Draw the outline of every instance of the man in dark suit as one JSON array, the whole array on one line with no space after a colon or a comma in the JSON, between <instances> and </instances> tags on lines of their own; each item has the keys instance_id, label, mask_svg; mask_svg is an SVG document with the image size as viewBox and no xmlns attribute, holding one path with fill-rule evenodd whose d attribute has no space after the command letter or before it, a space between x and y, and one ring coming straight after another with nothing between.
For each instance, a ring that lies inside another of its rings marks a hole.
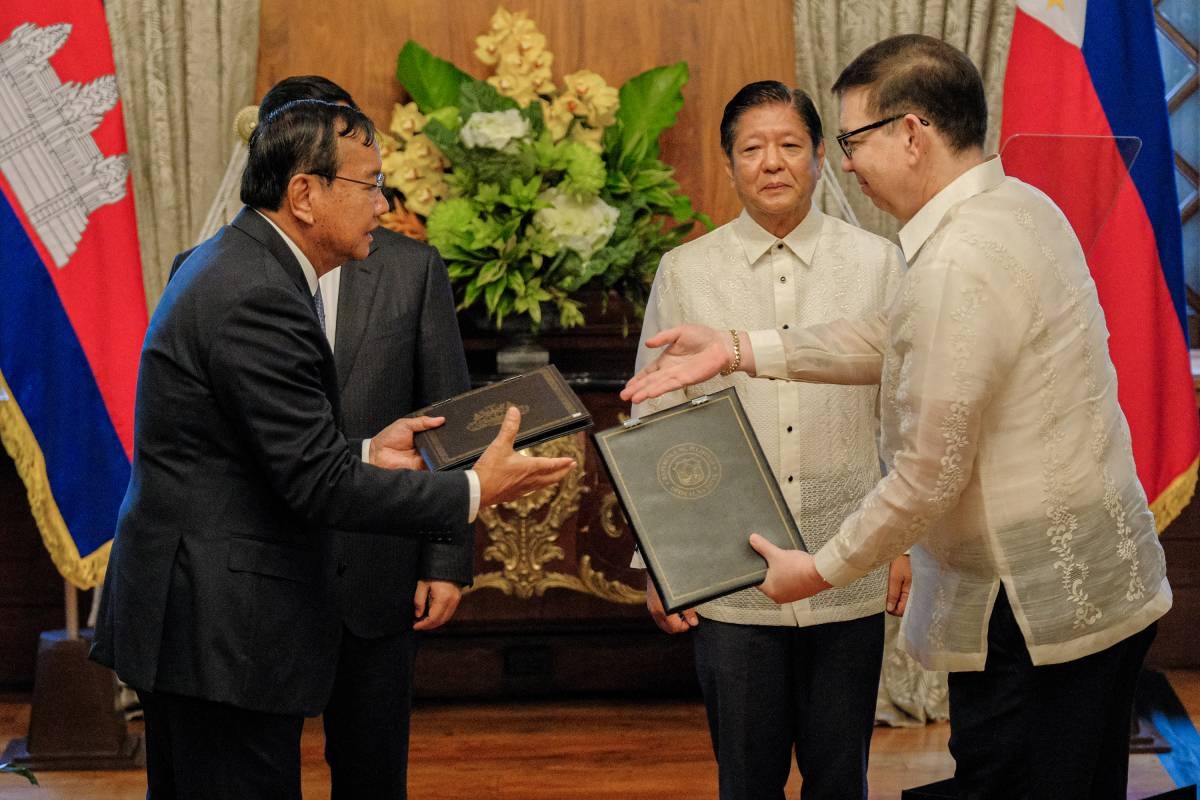
<instances>
[{"instance_id":1,"label":"man in dark suit","mask_svg":"<svg viewBox=\"0 0 1200 800\"><path fill-rule=\"evenodd\" d=\"M251 139L242 188L243 210L232 223L199 247L168 286L150 323L139 370L131 483L118 520L92 655L137 689L145 707L149 798L300 798L299 743L303 715L317 714L328 701L341 626L326 582L332 529L454 540L480 506L502 502L558 480L574 466L569 459L524 458L511 450L520 415L511 409L496 439L470 473L419 473L412 433L441 423L439 419L398 420L368 440L348 442L338 429L340 403L333 355L323 333L317 279L337 265L367 257L384 200L379 189L380 158L370 121L354 109L316 101L297 101L260 122Z\"/></svg>"},{"instance_id":2,"label":"man in dark suit","mask_svg":"<svg viewBox=\"0 0 1200 800\"><path fill-rule=\"evenodd\" d=\"M332 800L401 800L405 799L413 663L419 632L439 627L454 615L464 586L472 582L473 532L468 526L451 543L337 530L334 535L335 590L343 626L333 693L324 713L325 752L332 774ZM330 271L319 280L324 298L336 297L336 317L326 314L326 329L337 367L344 434L349 437L364 437L411 411L470 389L469 378L445 265L434 248L380 227L367 258ZM299 99L315 99L357 107L350 94L321 76L295 76L280 81L265 94L258 113L265 118L287 102Z\"/></svg>"}]
</instances>

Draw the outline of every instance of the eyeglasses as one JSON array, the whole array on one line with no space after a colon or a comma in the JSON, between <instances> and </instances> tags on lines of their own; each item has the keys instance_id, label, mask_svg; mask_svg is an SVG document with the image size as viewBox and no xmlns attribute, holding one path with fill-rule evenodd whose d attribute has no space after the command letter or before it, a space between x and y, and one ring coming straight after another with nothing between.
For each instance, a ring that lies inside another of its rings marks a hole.
<instances>
[{"instance_id":1,"label":"eyeglasses","mask_svg":"<svg viewBox=\"0 0 1200 800\"><path fill-rule=\"evenodd\" d=\"M901 119L908 115L908 111L879 120L875 122L837 136L836 139L846 157L851 160L855 144L848 140L853 137L865 133ZM924 126L929 126L930 122L918 116L918 121Z\"/></svg>"},{"instance_id":2,"label":"eyeglasses","mask_svg":"<svg viewBox=\"0 0 1200 800\"><path fill-rule=\"evenodd\" d=\"M372 187L372 188L382 190L384 185L384 175L381 173L377 173L373 182L360 180L339 175L335 175L330 179L339 179L350 182Z\"/></svg>"}]
</instances>

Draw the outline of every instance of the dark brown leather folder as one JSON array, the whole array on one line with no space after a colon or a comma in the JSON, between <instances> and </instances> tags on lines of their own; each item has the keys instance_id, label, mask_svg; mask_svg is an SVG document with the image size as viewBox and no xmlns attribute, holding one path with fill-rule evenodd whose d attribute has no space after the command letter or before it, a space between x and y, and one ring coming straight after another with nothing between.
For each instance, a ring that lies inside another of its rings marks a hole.
<instances>
[{"instance_id":1,"label":"dark brown leather folder","mask_svg":"<svg viewBox=\"0 0 1200 800\"><path fill-rule=\"evenodd\" d=\"M755 532L786 549L807 549L733 387L595 434L596 443L667 612L674 612L762 582L767 564L748 544L749 533Z\"/></svg>"},{"instance_id":2,"label":"dark brown leather folder","mask_svg":"<svg viewBox=\"0 0 1200 800\"><path fill-rule=\"evenodd\" d=\"M592 417L553 364L475 389L413 412L410 416L443 416L447 419L441 427L415 434L414 443L431 472L471 467L496 436L508 407L515 404L521 412L521 423L514 447L520 449L591 427Z\"/></svg>"}]
</instances>

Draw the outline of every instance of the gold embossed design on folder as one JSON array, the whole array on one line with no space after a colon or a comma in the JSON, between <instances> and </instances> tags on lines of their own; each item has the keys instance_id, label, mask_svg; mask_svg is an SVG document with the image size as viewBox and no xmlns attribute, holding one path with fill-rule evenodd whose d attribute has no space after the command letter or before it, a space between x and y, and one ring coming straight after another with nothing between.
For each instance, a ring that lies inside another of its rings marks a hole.
<instances>
[{"instance_id":1,"label":"gold embossed design on folder","mask_svg":"<svg viewBox=\"0 0 1200 800\"><path fill-rule=\"evenodd\" d=\"M476 432L494 427L498 428L502 422L509 406L516 405L523 417L529 413L530 406L526 404L515 404L507 401L495 403L475 412L471 422L465 427L472 432Z\"/></svg>"},{"instance_id":2,"label":"gold embossed design on folder","mask_svg":"<svg viewBox=\"0 0 1200 800\"><path fill-rule=\"evenodd\" d=\"M686 442L670 447L658 460L656 474L660 485L673 496L683 499L698 499L708 495L720 485L722 471L720 461L714 452L700 443Z\"/></svg>"}]
</instances>

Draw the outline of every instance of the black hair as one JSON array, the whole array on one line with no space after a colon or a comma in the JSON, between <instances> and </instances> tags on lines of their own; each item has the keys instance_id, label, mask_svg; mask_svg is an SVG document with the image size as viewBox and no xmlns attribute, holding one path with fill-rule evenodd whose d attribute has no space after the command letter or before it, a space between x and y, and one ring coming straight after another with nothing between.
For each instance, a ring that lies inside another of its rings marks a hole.
<instances>
[{"instance_id":1,"label":"black hair","mask_svg":"<svg viewBox=\"0 0 1200 800\"><path fill-rule=\"evenodd\" d=\"M347 105L357 110L358 106L347 91L329 79L318 75L300 75L282 79L269 89L263 97L259 107L260 118L264 118L286 104L296 100L310 99Z\"/></svg>"},{"instance_id":2,"label":"black hair","mask_svg":"<svg viewBox=\"0 0 1200 800\"><path fill-rule=\"evenodd\" d=\"M288 102L261 119L251 135L248 147L248 161L242 176L241 201L255 209L278 210L282 205L290 178L297 174L314 174L332 181L339 168L337 138L353 138L369 148L375 145L375 128L369 119L355 108L317 100L305 99Z\"/></svg>"},{"instance_id":3,"label":"black hair","mask_svg":"<svg viewBox=\"0 0 1200 800\"><path fill-rule=\"evenodd\" d=\"M947 43L933 37L917 34L905 34L888 38L868 48L849 64L834 83L832 91L840 96L848 90L863 87L868 90L867 105L871 112L882 117L911 113L927 120L941 131L955 152L984 145L987 127L987 108L982 79L976 67L965 54Z\"/></svg>"},{"instance_id":4,"label":"black hair","mask_svg":"<svg viewBox=\"0 0 1200 800\"><path fill-rule=\"evenodd\" d=\"M803 90L790 88L779 81L768 80L750 83L740 89L726 104L721 120L720 133L721 146L727 157L731 158L739 120L744 113L752 108L765 105L782 104L791 105L804 123L811 138L814 153L823 136L821 119L812 100Z\"/></svg>"}]
</instances>

